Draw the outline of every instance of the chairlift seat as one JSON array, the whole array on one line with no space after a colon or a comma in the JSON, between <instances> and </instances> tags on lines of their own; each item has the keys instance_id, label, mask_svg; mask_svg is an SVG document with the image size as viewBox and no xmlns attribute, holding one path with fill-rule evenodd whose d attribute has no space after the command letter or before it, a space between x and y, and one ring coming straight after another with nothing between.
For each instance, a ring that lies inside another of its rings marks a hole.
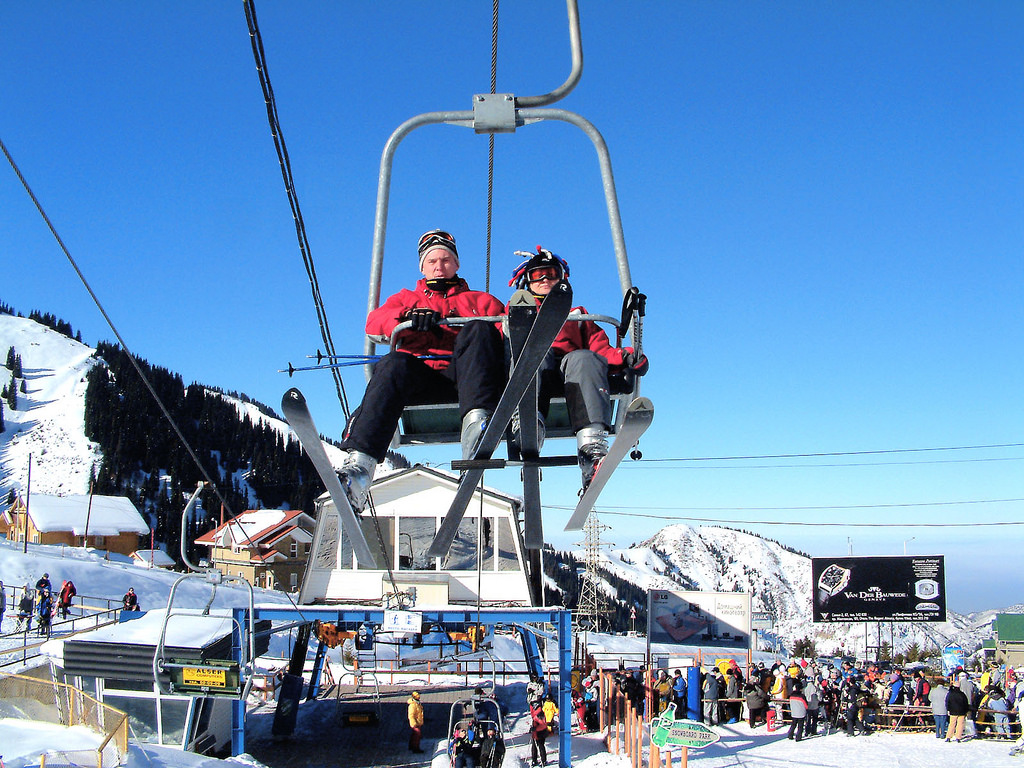
<instances>
[{"instance_id":1,"label":"chairlift seat","mask_svg":"<svg viewBox=\"0 0 1024 768\"><path fill-rule=\"evenodd\" d=\"M446 402L425 403L405 405L400 419L396 445L418 445L456 443L460 442L461 432L461 421L458 403L453 400ZM613 410L610 434L614 435L626 407L636 395L636 378L631 370L620 368L609 372L609 384ZM573 433L564 396L551 399L545 424L546 438L572 437ZM572 314L569 321L589 320L614 326L618 321L611 316L590 314L584 315ZM411 324L407 321L397 325L388 341L392 350L397 348L399 333ZM477 319L500 319L496 318L447 318L445 322L460 323ZM369 336L371 342L378 343L385 340L379 337ZM616 339L617 345L622 340Z\"/></svg>"}]
</instances>

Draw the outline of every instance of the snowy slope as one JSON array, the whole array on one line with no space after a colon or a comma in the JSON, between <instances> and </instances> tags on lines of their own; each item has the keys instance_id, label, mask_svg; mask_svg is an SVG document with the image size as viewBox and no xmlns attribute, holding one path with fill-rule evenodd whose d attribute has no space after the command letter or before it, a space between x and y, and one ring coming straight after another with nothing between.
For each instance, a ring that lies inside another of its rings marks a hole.
<instances>
[{"instance_id":1,"label":"snowy slope","mask_svg":"<svg viewBox=\"0 0 1024 768\"><path fill-rule=\"evenodd\" d=\"M14 487L21 491L26 487L30 455L32 464L32 491L55 495L88 493L91 467L100 463L98 447L84 436L84 399L87 373L97 362L93 349L28 319L0 314L0 353L6 361L7 352L12 346L21 358L26 390L24 394L18 391L18 409L4 408L5 431L0 436L0 491ZM3 370L4 386L9 383L10 372Z\"/></svg>"}]
</instances>

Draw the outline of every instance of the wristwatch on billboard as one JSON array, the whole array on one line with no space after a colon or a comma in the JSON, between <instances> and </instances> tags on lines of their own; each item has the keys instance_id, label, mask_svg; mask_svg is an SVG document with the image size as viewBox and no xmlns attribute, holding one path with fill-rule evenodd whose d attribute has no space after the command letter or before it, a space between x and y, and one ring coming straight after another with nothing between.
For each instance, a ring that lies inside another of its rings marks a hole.
<instances>
[{"instance_id":1,"label":"wristwatch on billboard","mask_svg":"<svg viewBox=\"0 0 1024 768\"><path fill-rule=\"evenodd\" d=\"M844 589L849 584L851 573L850 569L841 567L837 564L830 564L820 575L818 581L818 603L823 605L827 603L829 599Z\"/></svg>"}]
</instances>

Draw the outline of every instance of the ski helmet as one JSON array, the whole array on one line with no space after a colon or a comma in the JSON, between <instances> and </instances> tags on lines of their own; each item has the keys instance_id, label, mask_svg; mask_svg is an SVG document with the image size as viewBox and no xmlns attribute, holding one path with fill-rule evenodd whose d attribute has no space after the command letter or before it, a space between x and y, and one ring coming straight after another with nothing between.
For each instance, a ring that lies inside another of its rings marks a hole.
<instances>
[{"instance_id":1,"label":"ski helmet","mask_svg":"<svg viewBox=\"0 0 1024 768\"><path fill-rule=\"evenodd\" d=\"M529 273L535 269L545 267L555 267L558 271L560 280L567 280L570 272L567 262L552 252L537 245L535 253L523 251L516 251L515 255L522 257L523 261L516 267L509 282L509 286L514 286L519 289L528 287Z\"/></svg>"},{"instance_id":2,"label":"ski helmet","mask_svg":"<svg viewBox=\"0 0 1024 768\"><path fill-rule=\"evenodd\" d=\"M436 229L425 233L419 238L418 245L419 268L422 271L424 259L429 252L435 248L442 248L451 252L455 258L457 269L459 264L459 258L455 240L451 234L444 230Z\"/></svg>"}]
</instances>

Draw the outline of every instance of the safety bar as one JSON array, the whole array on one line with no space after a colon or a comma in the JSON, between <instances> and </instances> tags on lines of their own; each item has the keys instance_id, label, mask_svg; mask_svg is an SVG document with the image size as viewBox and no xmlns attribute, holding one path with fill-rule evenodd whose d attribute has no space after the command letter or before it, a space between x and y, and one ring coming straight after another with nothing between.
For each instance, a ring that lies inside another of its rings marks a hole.
<instances>
[{"instance_id":1,"label":"safety bar","mask_svg":"<svg viewBox=\"0 0 1024 768\"><path fill-rule=\"evenodd\" d=\"M398 337L400 333L411 328L413 324L412 321L402 321L393 330L389 341L385 336L367 335L374 344L389 342L392 352L397 348ZM566 322L576 322L591 321L609 324L618 330L620 323L618 319L605 315L589 314L571 314L567 317ZM475 320L480 320L486 322L502 322L507 320L507 315L499 316L459 317L442 318L438 325L462 325Z\"/></svg>"}]
</instances>

